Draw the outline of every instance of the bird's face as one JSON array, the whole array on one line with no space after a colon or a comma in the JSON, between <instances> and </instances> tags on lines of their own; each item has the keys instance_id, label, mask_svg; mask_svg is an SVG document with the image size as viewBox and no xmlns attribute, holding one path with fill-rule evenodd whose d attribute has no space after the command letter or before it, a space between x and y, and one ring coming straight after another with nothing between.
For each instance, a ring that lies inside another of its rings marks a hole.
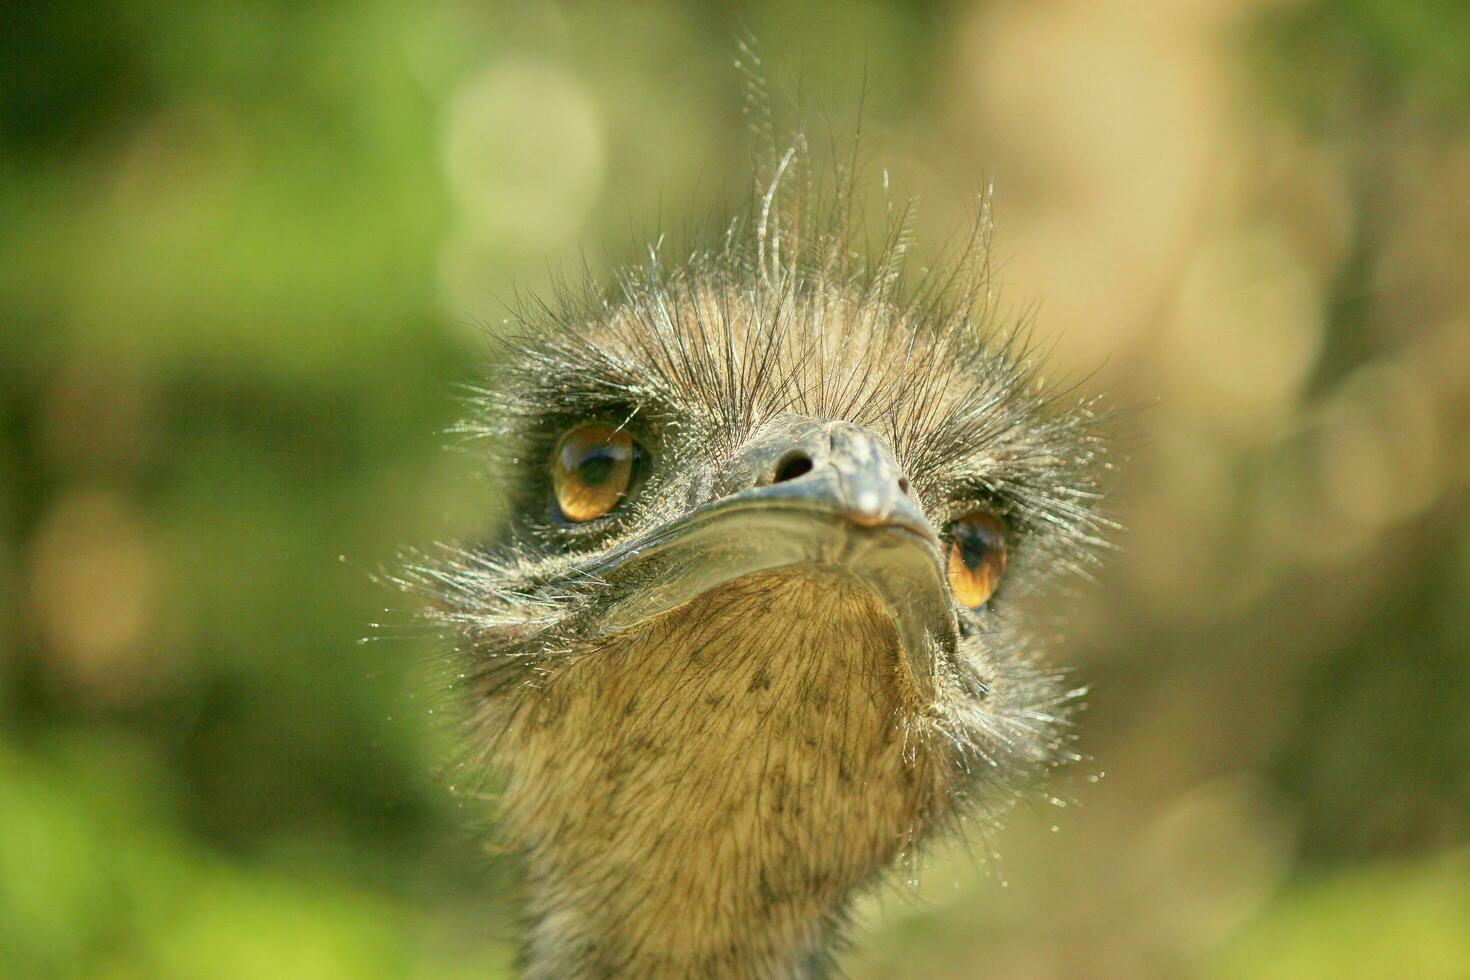
<instances>
[{"instance_id":1,"label":"bird's face","mask_svg":"<svg viewBox=\"0 0 1470 980\"><path fill-rule=\"evenodd\" d=\"M682 617L780 656L838 658L852 656L842 637L875 637L894 701L889 724L903 736L943 747L947 765L967 777L979 768L1010 775L1056 760L1063 741L1061 692L1031 656L1003 607L1007 592L1027 589L1059 568L1075 567L1094 540L1093 440L1086 406L1058 406L1010 343L987 337L966 312L900 306L886 297L810 281L739 283L690 275L628 288L621 302L516 339L496 387L484 393L482 430L494 439L513 478L513 520L499 545L466 552L434 578L448 598L445 616L459 627L481 701L523 704L542 696L548 678L619 646ZM768 592L820 581L853 600L820 609L834 638L827 649L780 653L802 614L785 604L723 600L739 583L759 581Z\"/></svg>"},{"instance_id":2,"label":"bird's face","mask_svg":"<svg viewBox=\"0 0 1470 980\"><path fill-rule=\"evenodd\" d=\"M1018 782L1066 757L1069 692L1014 628L1008 597L1081 560L1095 532L1091 411L1046 394L1015 337L988 338L965 308L895 302L886 276L866 288L800 267L753 268L729 253L675 275L625 283L619 298L540 323L508 344L503 371L479 399L471 429L488 437L510 479L511 518L500 540L421 565L418 580L436 596L439 620L453 628L472 719L473 767L504 772L503 813L510 838L533 856L532 943L563 973L616 973L638 957L681 966L672 972L714 975L820 941L849 891L973 803L1011 799Z\"/></svg>"},{"instance_id":3,"label":"bird's face","mask_svg":"<svg viewBox=\"0 0 1470 980\"><path fill-rule=\"evenodd\" d=\"M1099 445L1091 406L1044 385L1021 328L995 331L985 312L984 222L953 268L905 273L906 227L892 228L873 263L858 261L850 185L825 203L809 183L781 190L793 148L758 192L749 218L727 225L723 246L676 267L623 275L612 294L569 290L523 315L462 430L489 443L507 485L508 520L495 540L419 558L406 578L433 599L431 617L453 634L456 685L469 703L469 773L500 772L501 831L529 857L529 957L541 975L808 975L854 889L962 813L990 813L1040 770L1068 759L1070 691L1019 630L1011 599L1088 560L1104 523L1096 514Z\"/></svg>"}]
</instances>

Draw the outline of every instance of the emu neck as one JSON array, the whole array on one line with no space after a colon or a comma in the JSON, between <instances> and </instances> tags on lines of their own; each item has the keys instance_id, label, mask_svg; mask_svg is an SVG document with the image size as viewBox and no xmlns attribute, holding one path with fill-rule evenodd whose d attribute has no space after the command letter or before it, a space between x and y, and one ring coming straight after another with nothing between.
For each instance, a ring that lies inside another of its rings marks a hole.
<instances>
[{"instance_id":1,"label":"emu neck","mask_svg":"<svg viewBox=\"0 0 1470 980\"><path fill-rule=\"evenodd\" d=\"M583 653L506 707L497 751L510 776L506 794L506 826L528 854L532 924L526 955L530 977L654 976L777 977L820 975L850 894L915 843L933 823L946 797L943 765L905 732L896 633L871 596L846 580L814 574L756 576L733 583L608 646Z\"/></svg>"}]
</instances>

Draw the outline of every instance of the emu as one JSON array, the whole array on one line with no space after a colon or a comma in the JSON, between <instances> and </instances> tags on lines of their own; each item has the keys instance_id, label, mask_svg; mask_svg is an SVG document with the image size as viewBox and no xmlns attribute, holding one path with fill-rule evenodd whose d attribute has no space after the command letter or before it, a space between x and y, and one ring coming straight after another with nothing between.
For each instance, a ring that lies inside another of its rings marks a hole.
<instances>
[{"instance_id":1,"label":"emu","mask_svg":"<svg viewBox=\"0 0 1470 980\"><path fill-rule=\"evenodd\" d=\"M1046 383L1024 325L1001 323L988 306L987 215L947 263L921 270L909 258L907 221L886 217L869 256L851 179L817 182L799 143L757 180L748 208L703 249L620 273L611 289L583 283L518 312L491 380L473 394L465 430L486 440L506 478L510 517L495 540L419 554L406 578L432 597L430 616L449 634L467 718L468 769L501 774L501 830L526 858L524 969L528 977L820 977L832 970L852 896L968 816L992 815L1047 770L1074 758L1068 721L1078 694L1043 660L1016 621L1014 597L1093 559L1107 525L1098 508L1103 449L1097 405Z\"/></svg>"}]
</instances>

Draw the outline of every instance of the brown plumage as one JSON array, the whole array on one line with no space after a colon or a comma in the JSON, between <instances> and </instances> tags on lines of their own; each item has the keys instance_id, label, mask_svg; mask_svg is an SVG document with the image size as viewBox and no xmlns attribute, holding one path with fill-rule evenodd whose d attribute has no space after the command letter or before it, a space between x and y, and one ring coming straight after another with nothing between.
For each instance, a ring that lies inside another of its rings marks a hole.
<instances>
[{"instance_id":1,"label":"brown plumage","mask_svg":"<svg viewBox=\"0 0 1470 980\"><path fill-rule=\"evenodd\" d=\"M469 718L470 769L504 774L502 828L527 859L529 976L814 976L826 971L850 896L966 813L991 814L1043 770L1069 759L1067 717L1075 693L1038 659L1008 609L1013 595L1090 561L1104 523L1095 512L1099 450L1093 407L1045 388L1019 329L998 327L986 314L985 223L943 272L910 273L901 220L869 262L855 253L851 186L843 179L824 200L796 148L759 185L747 215L723 228L716 245L667 268L657 256L608 291L562 289L557 301L526 309L464 426L500 456L512 517L495 542L420 556L407 578L434 599L431 617L449 629ZM973 567L964 589L950 591L960 566Z\"/></svg>"}]
</instances>

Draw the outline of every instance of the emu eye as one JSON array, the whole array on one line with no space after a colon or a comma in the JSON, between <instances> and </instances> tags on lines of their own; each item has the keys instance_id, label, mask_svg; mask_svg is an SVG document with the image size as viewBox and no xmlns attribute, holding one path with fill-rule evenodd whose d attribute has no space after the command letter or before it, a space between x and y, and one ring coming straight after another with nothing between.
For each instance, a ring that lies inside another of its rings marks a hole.
<instances>
[{"instance_id":1,"label":"emu eye","mask_svg":"<svg viewBox=\"0 0 1470 980\"><path fill-rule=\"evenodd\" d=\"M552 480L556 509L560 517L570 522L579 523L599 518L614 509L626 495L643 461L643 449L626 433L600 423L590 423L571 429L558 440L551 460Z\"/></svg>"},{"instance_id":2,"label":"emu eye","mask_svg":"<svg viewBox=\"0 0 1470 980\"><path fill-rule=\"evenodd\" d=\"M1006 566L1005 529L1001 521L988 510L975 510L951 524L947 574L953 595L962 605L978 609L989 601L998 586Z\"/></svg>"}]
</instances>

